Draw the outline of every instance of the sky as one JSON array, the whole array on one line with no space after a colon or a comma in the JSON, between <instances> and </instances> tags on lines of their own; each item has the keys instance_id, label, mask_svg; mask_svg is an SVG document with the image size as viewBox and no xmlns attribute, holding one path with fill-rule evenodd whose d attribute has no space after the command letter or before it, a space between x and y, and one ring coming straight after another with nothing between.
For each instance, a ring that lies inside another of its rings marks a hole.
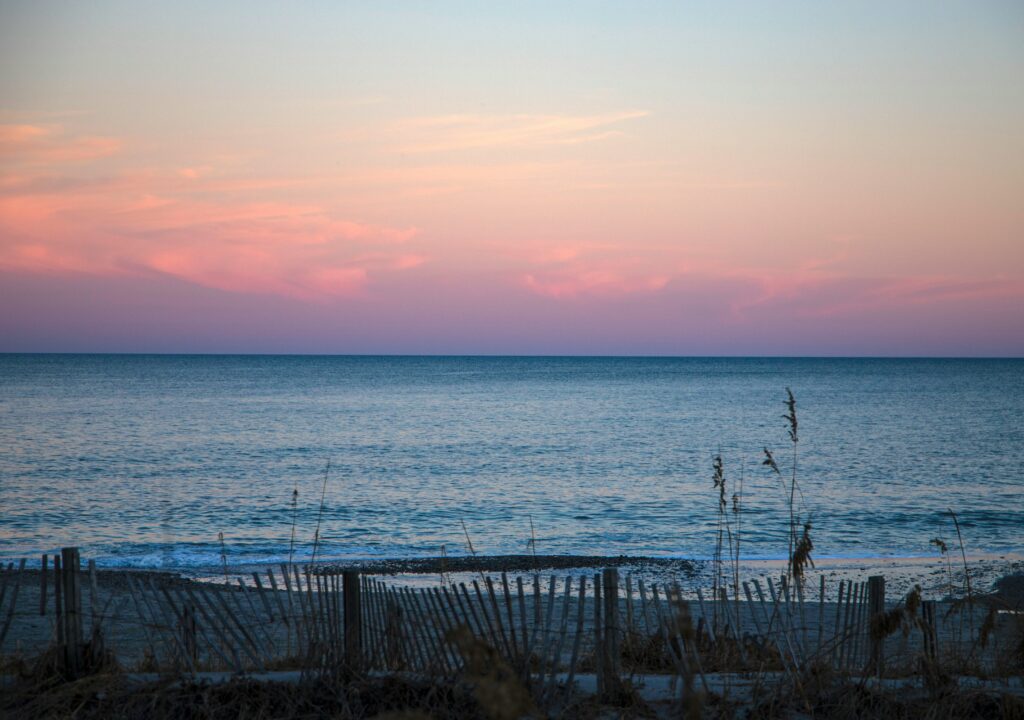
<instances>
[{"instance_id":1,"label":"sky","mask_svg":"<svg viewBox=\"0 0 1024 720\"><path fill-rule=\"evenodd\" d=\"M0 2L0 351L478 354L1024 356L1024 4L1017 2L361 2Z\"/></svg>"}]
</instances>

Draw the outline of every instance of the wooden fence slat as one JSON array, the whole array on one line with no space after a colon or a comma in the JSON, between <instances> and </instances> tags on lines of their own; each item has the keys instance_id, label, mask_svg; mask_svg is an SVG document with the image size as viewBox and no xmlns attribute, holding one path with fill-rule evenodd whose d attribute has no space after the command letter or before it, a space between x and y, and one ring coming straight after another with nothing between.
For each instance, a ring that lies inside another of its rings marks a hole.
<instances>
[{"instance_id":1,"label":"wooden fence slat","mask_svg":"<svg viewBox=\"0 0 1024 720\"><path fill-rule=\"evenodd\" d=\"M260 622L255 606L252 601L247 588L241 578L236 578L238 591L231 591L231 585L225 585L228 590L227 594L237 612L240 624L244 624L247 628L257 627L258 631L252 630L252 638L260 656L264 658L269 658L273 656L273 650L272 641L264 623Z\"/></svg>"},{"instance_id":2,"label":"wooden fence slat","mask_svg":"<svg viewBox=\"0 0 1024 720\"><path fill-rule=\"evenodd\" d=\"M770 615L766 606L766 600L759 581L755 578L751 581L755 589L764 622L764 632L766 639L769 638L772 632L772 626L775 615L774 608Z\"/></svg>"},{"instance_id":3,"label":"wooden fence slat","mask_svg":"<svg viewBox=\"0 0 1024 720\"><path fill-rule=\"evenodd\" d=\"M402 620L399 609L392 603L382 582L373 578L371 585L378 596L378 614L381 624L382 647L381 658L381 669L393 672L405 669L407 662L405 658L406 653L402 642L401 627Z\"/></svg>"},{"instance_id":4,"label":"wooden fence slat","mask_svg":"<svg viewBox=\"0 0 1024 720\"><path fill-rule=\"evenodd\" d=\"M446 605L453 619L453 627L464 627L472 631L468 618L463 612L460 612L461 606L461 602L456 602L457 596L455 600L444 585L439 588L440 596L443 600L442 605Z\"/></svg>"},{"instance_id":5,"label":"wooden fence slat","mask_svg":"<svg viewBox=\"0 0 1024 720\"><path fill-rule=\"evenodd\" d=\"M849 657L850 625L853 598L856 592L856 584L848 581L847 588L847 594L846 601L843 613L842 630L839 636L840 640L839 667L840 671L845 670Z\"/></svg>"},{"instance_id":6,"label":"wooden fence slat","mask_svg":"<svg viewBox=\"0 0 1024 720\"><path fill-rule=\"evenodd\" d=\"M404 616L405 621L400 627L404 633L409 637L409 641L420 664L420 670L427 673L431 665L430 651L425 642L416 631L417 625L414 614L407 599L400 589L389 588L389 593L395 601Z\"/></svg>"},{"instance_id":7,"label":"wooden fence slat","mask_svg":"<svg viewBox=\"0 0 1024 720\"><path fill-rule=\"evenodd\" d=\"M450 652L453 667L455 671L461 670L466 661L449 640L451 632L455 630L457 624L449 614L438 588L432 587L424 590L423 593L437 621L439 632L446 650Z\"/></svg>"},{"instance_id":8,"label":"wooden fence slat","mask_svg":"<svg viewBox=\"0 0 1024 720\"><path fill-rule=\"evenodd\" d=\"M190 672L194 675L196 672L195 659L193 655L193 643L189 643L183 636L185 632L175 632L174 630L183 631L188 627L187 618L183 608L179 610L173 598L165 585L161 585L159 589L163 595L176 623L170 634Z\"/></svg>"},{"instance_id":9,"label":"wooden fence slat","mask_svg":"<svg viewBox=\"0 0 1024 720\"><path fill-rule=\"evenodd\" d=\"M307 569L305 573L306 587L302 585L302 573L297 565L292 565L297 594L300 600L302 622L306 644L306 654L312 652L314 644L319 642L319 632L315 610L312 600L312 590L310 586L310 577Z\"/></svg>"},{"instance_id":10,"label":"wooden fence slat","mask_svg":"<svg viewBox=\"0 0 1024 720\"><path fill-rule=\"evenodd\" d=\"M65 634L65 665L73 676L77 676L81 667L83 640L83 630L81 606L80 555L77 547L61 548L62 563Z\"/></svg>"},{"instance_id":11,"label":"wooden fence slat","mask_svg":"<svg viewBox=\"0 0 1024 720\"><path fill-rule=\"evenodd\" d=\"M393 621L391 617L391 610L383 582L372 577L370 586L375 598L375 604L379 626L380 644L380 656L382 667L386 669L390 668L389 654L400 653L401 649L395 642L391 628Z\"/></svg>"},{"instance_id":12,"label":"wooden fence slat","mask_svg":"<svg viewBox=\"0 0 1024 720\"><path fill-rule=\"evenodd\" d=\"M193 659L180 633L180 632L186 622L167 590L166 586L162 585L158 588L151 577L149 580L149 587L153 597L153 604L160 611L162 623L168 630L167 634L170 638L182 663L189 666L190 672L195 673L195 669ZM160 595L164 596L165 604L160 603Z\"/></svg>"},{"instance_id":13,"label":"wooden fence slat","mask_svg":"<svg viewBox=\"0 0 1024 720\"><path fill-rule=\"evenodd\" d=\"M424 653L425 667L424 672L440 671L444 673L445 669L437 643L436 635L431 630L422 614L421 609L411 592L408 588L397 588L398 592L403 599L411 621L410 628L419 641Z\"/></svg>"},{"instance_id":14,"label":"wooden fence slat","mask_svg":"<svg viewBox=\"0 0 1024 720\"><path fill-rule=\"evenodd\" d=\"M846 590L846 581L841 579L839 583L837 594L837 602L835 611L833 635L833 640L831 652L831 662L835 667L839 660L841 641L841 626L842 610L844 602L844 594Z\"/></svg>"},{"instance_id":15,"label":"wooden fence slat","mask_svg":"<svg viewBox=\"0 0 1024 720\"><path fill-rule=\"evenodd\" d=\"M557 641L553 652L548 653L549 675L545 697L552 697L556 690L556 679L561 657L568 635L568 626L572 593L572 575L567 575L565 579L564 600ZM554 588L554 576L552 576L552 588Z\"/></svg>"},{"instance_id":16,"label":"wooden fence slat","mask_svg":"<svg viewBox=\"0 0 1024 720\"><path fill-rule=\"evenodd\" d=\"M735 647L739 654L741 663L746 667L747 661L740 625L740 620L738 604L738 596L735 603L730 603L728 596L728 592L726 587L719 587L720 604L724 609L724 614L726 622L726 638L730 632L735 642Z\"/></svg>"},{"instance_id":17,"label":"wooden fence slat","mask_svg":"<svg viewBox=\"0 0 1024 720\"><path fill-rule=\"evenodd\" d=\"M665 651L681 676L687 676L689 672L682 645L678 646L678 653L672 642L675 635L674 628L669 627L671 618L668 614L672 611L670 605L663 614L657 583L651 583L651 603L655 609L656 621L660 630L665 647ZM666 588L666 604L668 604L668 592Z\"/></svg>"},{"instance_id":18,"label":"wooden fence slat","mask_svg":"<svg viewBox=\"0 0 1024 720\"><path fill-rule=\"evenodd\" d=\"M296 608L299 603L295 598L292 591L291 582L291 575L288 564L282 562L279 566L282 573L282 578L287 598L288 621L289 627L289 644L292 632L295 636L296 648L296 654L301 655L302 638L301 637L301 619Z\"/></svg>"},{"instance_id":19,"label":"wooden fence slat","mask_svg":"<svg viewBox=\"0 0 1024 720\"><path fill-rule=\"evenodd\" d=\"M263 673L264 667L259 646L244 624L239 619L224 596L226 594L232 594L231 587L226 585L224 590L215 591L211 589L206 591L206 597L210 604L227 630L234 636L240 650L250 657L255 666Z\"/></svg>"},{"instance_id":20,"label":"wooden fence slat","mask_svg":"<svg viewBox=\"0 0 1024 720\"><path fill-rule=\"evenodd\" d=\"M692 669L686 657L687 649L691 653L697 673L701 680L705 693L709 695L710 691L703 668L698 647L693 643L687 643L683 635L683 629L676 615L673 619L676 641L678 643L681 662L688 676L692 675ZM680 585L676 582L672 585L675 593L675 603L682 608L684 602ZM666 603L671 608L668 589L666 586Z\"/></svg>"},{"instance_id":21,"label":"wooden fence slat","mask_svg":"<svg viewBox=\"0 0 1024 720\"><path fill-rule=\"evenodd\" d=\"M643 579L638 579L638 591L641 601L641 613L643 616L644 627L646 636L650 638L653 634L650 628L650 623L648 617L648 611L645 586Z\"/></svg>"},{"instance_id":22,"label":"wooden fence slat","mask_svg":"<svg viewBox=\"0 0 1024 720\"><path fill-rule=\"evenodd\" d=\"M857 597L857 604L856 623L854 631L854 657L855 669L862 665L863 650L865 635L865 619L867 607L867 599L868 583L861 581L859 591Z\"/></svg>"},{"instance_id":23,"label":"wooden fence slat","mask_svg":"<svg viewBox=\"0 0 1024 720\"><path fill-rule=\"evenodd\" d=\"M617 698L621 690L620 683L621 676L620 631L618 585L619 576L617 570L613 568L605 568L602 573L604 604L604 618L603 643L599 650L602 657L601 665L604 674L603 685L605 696L610 699Z\"/></svg>"},{"instance_id":24,"label":"wooden fence slat","mask_svg":"<svg viewBox=\"0 0 1024 720\"><path fill-rule=\"evenodd\" d=\"M550 643L550 634L556 602L556 579L553 574L550 578L547 597L547 609L544 615L542 635L535 641L540 648L538 660L538 677L543 692L545 681L546 667L551 650ZM538 591L535 601L539 604L540 593Z\"/></svg>"},{"instance_id":25,"label":"wooden fence slat","mask_svg":"<svg viewBox=\"0 0 1024 720\"><path fill-rule=\"evenodd\" d=\"M426 601L422 603L419 594L414 591L409 591L409 596L425 634L431 642L434 649L435 659L443 672L452 673L454 669L447 651L446 644L437 623L429 611Z\"/></svg>"},{"instance_id":26,"label":"wooden fence slat","mask_svg":"<svg viewBox=\"0 0 1024 720\"><path fill-rule=\"evenodd\" d=\"M713 627L714 623L713 618L709 619L709 615L706 609L703 595L700 588L696 588L696 592L700 609L703 627L707 631L710 642L713 647L717 647L717 641L716 634L717 628Z\"/></svg>"},{"instance_id":27,"label":"wooden fence slat","mask_svg":"<svg viewBox=\"0 0 1024 720\"><path fill-rule=\"evenodd\" d=\"M503 645L499 642L498 637L491 619L478 582L474 579L472 582L478 601L481 614L485 621L490 639L489 642L491 646L501 654ZM463 582L463 588L465 591L465 586Z\"/></svg>"},{"instance_id":28,"label":"wooden fence slat","mask_svg":"<svg viewBox=\"0 0 1024 720\"><path fill-rule=\"evenodd\" d=\"M512 605L512 595L510 590L506 571L502 571L501 576L509 630L508 635L511 640L511 648L510 663L514 666L518 666L520 657L520 653L516 636L516 632L513 608Z\"/></svg>"},{"instance_id":29,"label":"wooden fence slat","mask_svg":"<svg viewBox=\"0 0 1024 720\"><path fill-rule=\"evenodd\" d=\"M224 653L223 648L210 637L209 633L213 631L213 623L209 622L205 613L197 604L194 599L190 598L183 589L175 588L168 589L176 598L181 607L191 607L193 611L193 618L195 625L195 632L202 637L208 647L221 658L225 667L231 667L232 663ZM197 610L202 617L202 621L194 615Z\"/></svg>"},{"instance_id":30,"label":"wooden fence slat","mask_svg":"<svg viewBox=\"0 0 1024 720\"><path fill-rule=\"evenodd\" d=\"M365 622L364 631L364 643L366 650L366 661L368 669L383 668L385 663L384 656L384 624L378 602L379 598L375 590L373 579L367 576L362 576L361 580Z\"/></svg>"},{"instance_id":31,"label":"wooden fence slat","mask_svg":"<svg viewBox=\"0 0 1024 720\"><path fill-rule=\"evenodd\" d=\"M362 635L362 608L359 583L360 575L358 571L344 571L342 578L343 582L344 618L344 642L346 669L352 672L358 672L361 668L363 640Z\"/></svg>"},{"instance_id":32,"label":"wooden fence slat","mask_svg":"<svg viewBox=\"0 0 1024 720\"><path fill-rule=\"evenodd\" d=\"M534 573L533 580L533 627L530 636L529 647L536 648L541 633L543 629L542 595L541 582L541 578L539 573Z\"/></svg>"},{"instance_id":33,"label":"wooden fence slat","mask_svg":"<svg viewBox=\"0 0 1024 720\"><path fill-rule=\"evenodd\" d=\"M750 610L750 614L754 624L755 630L759 636L764 636L764 632L756 609L750 589L750 585L747 581L743 581L742 585L747 602Z\"/></svg>"},{"instance_id":34,"label":"wooden fence slat","mask_svg":"<svg viewBox=\"0 0 1024 720\"><path fill-rule=\"evenodd\" d=\"M573 684L576 672L577 662L579 658L581 642L583 637L584 631L585 602L586 598L586 575L580 577L580 582L576 634L574 638L573 646L565 689L565 698L564 703L567 703L573 692Z\"/></svg>"},{"instance_id":35,"label":"wooden fence slat","mask_svg":"<svg viewBox=\"0 0 1024 720\"><path fill-rule=\"evenodd\" d=\"M524 588L522 575L516 577L516 584L518 600L520 627L522 646L522 674L524 678L528 680L529 673L530 653L530 641L525 602Z\"/></svg>"},{"instance_id":36,"label":"wooden fence slat","mask_svg":"<svg viewBox=\"0 0 1024 720\"><path fill-rule=\"evenodd\" d=\"M270 623L275 622L275 616L271 605L269 599L266 595L264 587L260 579L258 572L254 571L251 573L257 590L257 594L261 601Z\"/></svg>"},{"instance_id":37,"label":"wooden fence slat","mask_svg":"<svg viewBox=\"0 0 1024 720\"><path fill-rule=\"evenodd\" d=\"M451 583L451 597L453 597L459 609L459 613L463 619L464 624L468 627L475 637L480 640L485 640L486 637L484 629L480 626L479 619L468 600L465 604L458 588L455 583Z\"/></svg>"},{"instance_id":38,"label":"wooden fence slat","mask_svg":"<svg viewBox=\"0 0 1024 720\"><path fill-rule=\"evenodd\" d=\"M492 578L486 577L485 581L490 599L496 628L501 638L505 651L505 657L510 663L514 661L514 656L511 645L506 636L501 618L501 614L493 584Z\"/></svg>"}]
</instances>

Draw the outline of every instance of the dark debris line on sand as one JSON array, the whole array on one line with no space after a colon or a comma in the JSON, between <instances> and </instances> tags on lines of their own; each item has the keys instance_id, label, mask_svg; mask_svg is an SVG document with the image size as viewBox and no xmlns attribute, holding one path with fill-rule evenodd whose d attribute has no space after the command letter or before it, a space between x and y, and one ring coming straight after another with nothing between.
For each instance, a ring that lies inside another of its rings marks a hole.
<instances>
[{"instance_id":1,"label":"dark debris line on sand","mask_svg":"<svg viewBox=\"0 0 1024 720\"><path fill-rule=\"evenodd\" d=\"M382 575L411 574L430 574L442 572L522 572L581 569L595 569L625 567L673 572L690 577L697 575L702 565L699 561L681 559L625 556L592 556L536 555L525 554L519 555L441 557L368 561L324 565L332 569L357 569L367 574Z\"/></svg>"}]
</instances>

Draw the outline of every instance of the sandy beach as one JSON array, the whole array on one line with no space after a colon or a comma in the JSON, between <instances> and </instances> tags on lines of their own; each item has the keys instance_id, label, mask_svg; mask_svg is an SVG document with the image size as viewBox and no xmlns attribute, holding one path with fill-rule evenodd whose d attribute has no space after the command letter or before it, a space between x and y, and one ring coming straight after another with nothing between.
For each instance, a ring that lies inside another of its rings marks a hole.
<instances>
[{"instance_id":1,"label":"sandy beach","mask_svg":"<svg viewBox=\"0 0 1024 720\"><path fill-rule=\"evenodd\" d=\"M525 602L532 608L534 579L538 574L545 589L553 576L560 583L565 577L590 579L604 568L617 567L621 576L620 594L626 593L626 577L635 591L641 580L649 587L678 585L684 598L694 601L700 589L704 598L711 598L711 569L709 563L661 558L535 556L464 557L458 558L403 560L368 563L357 567L367 576L386 582L389 586L416 589L440 587L442 580L449 586L507 573L512 589L521 577L526 589ZM263 575L263 595L270 597L271 617L279 602L269 588L265 567L198 579L167 572L134 570L97 570L95 600L88 576L83 573L83 614L91 619L94 612L102 616L106 644L126 666L140 667L152 638L140 618L147 611L133 587L155 593L163 587L184 593L193 588L208 593L229 593L241 612L252 609L256 618L260 603L251 572ZM821 576L825 578L827 614L833 615L839 582L861 582L876 574L886 578L888 602L896 603L916 584L922 587L923 597L940 600L949 597L949 570L944 561L921 559L842 559L818 561L816 569L807 579L806 602L819 602L818 591ZM19 578L16 570L1 574L9 600L18 584L17 606L0 655L31 657L43 651L55 635L53 585L49 581L45 613L40 612L41 577L38 569L25 569ZM1002 609L1024 609L1024 557L1009 556L969 558L972 588L977 598L997 602ZM785 571L780 561L748 561L740 564L740 582L757 580L764 581ZM270 623L267 631L278 635L270 641L284 643L286 630ZM962 587L962 570L952 576L957 590ZM750 603L740 602L748 616L756 611ZM700 606L693 604L695 617L701 613ZM287 603L284 589L277 592ZM241 579L246 588L244 592L237 583Z\"/></svg>"}]
</instances>

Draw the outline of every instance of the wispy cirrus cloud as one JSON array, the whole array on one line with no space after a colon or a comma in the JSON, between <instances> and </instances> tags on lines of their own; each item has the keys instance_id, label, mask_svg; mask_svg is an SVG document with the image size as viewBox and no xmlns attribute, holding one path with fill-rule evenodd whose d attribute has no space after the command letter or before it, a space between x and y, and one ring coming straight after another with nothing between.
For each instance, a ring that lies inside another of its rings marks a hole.
<instances>
[{"instance_id":1,"label":"wispy cirrus cloud","mask_svg":"<svg viewBox=\"0 0 1024 720\"><path fill-rule=\"evenodd\" d=\"M521 114L501 115L457 114L410 118L397 123L391 128L398 152L416 154L492 148L561 145L572 145L600 141L620 135L624 132L615 126L649 115L646 111L635 110L591 115L558 115Z\"/></svg>"}]
</instances>

